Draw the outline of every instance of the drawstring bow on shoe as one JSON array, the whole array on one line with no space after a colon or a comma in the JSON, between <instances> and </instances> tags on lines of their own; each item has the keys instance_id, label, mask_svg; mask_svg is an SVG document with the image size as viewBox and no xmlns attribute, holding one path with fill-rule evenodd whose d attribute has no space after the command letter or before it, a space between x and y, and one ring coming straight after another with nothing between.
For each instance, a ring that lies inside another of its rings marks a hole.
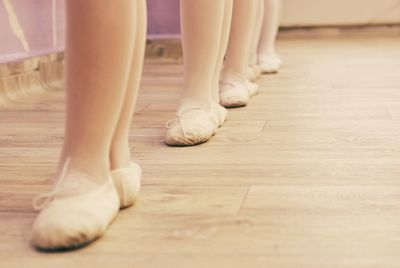
<instances>
[{"instance_id":1,"label":"drawstring bow on shoe","mask_svg":"<svg viewBox=\"0 0 400 268\"><path fill-rule=\"evenodd\" d=\"M182 121L182 117L183 113L195 110L201 110L201 108L197 107L193 108L191 108L181 111L180 111L177 113L175 118L166 122L165 126L167 129L171 129ZM184 124L180 124L183 134L186 138L186 133L184 128Z\"/></svg>"}]
</instances>

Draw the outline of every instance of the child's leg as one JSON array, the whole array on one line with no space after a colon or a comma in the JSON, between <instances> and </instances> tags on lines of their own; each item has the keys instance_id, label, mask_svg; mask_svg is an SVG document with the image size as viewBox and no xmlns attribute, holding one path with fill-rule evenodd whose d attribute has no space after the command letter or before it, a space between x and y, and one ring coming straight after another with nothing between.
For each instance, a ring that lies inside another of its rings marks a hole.
<instances>
[{"instance_id":1,"label":"child's leg","mask_svg":"<svg viewBox=\"0 0 400 268\"><path fill-rule=\"evenodd\" d=\"M136 36L133 55L130 68L128 86L125 93L123 106L113 138L110 155L111 169L125 168L130 166L131 162L131 156L129 144L129 130L131 123L137 98L143 66L143 62L145 47L147 25L146 6L146 0L135 0L137 6L135 18L136 20Z\"/></svg>"},{"instance_id":2,"label":"child's leg","mask_svg":"<svg viewBox=\"0 0 400 268\"><path fill-rule=\"evenodd\" d=\"M134 50L130 68L128 84L125 94L123 107L119 119L113 138L110 153L110 163L112 171L112 177L118 193L120 201L120 207L123 208L133 205L139 193L141 185L141 169L139 165L132 161L129 143L129 132L132 119L137 98L143 66L145 47L147 24L146 0L135 0L136 12L134 17L136 18L136 37L134 45Z\"/></svg>"},{"instance_id":3,"label":"child's leg","mask_svg":"<svg viewBox=\"0 0 400 268\"><path fill-rule=\"evenodd\" d=\"M108 178L110 168L109 157L111 144L119 118L128 81L136 29L135 24L135 1L123 0L117 2L108 0L99 2L95 0L67 0L67 7L66 79L67 93L67 110L65 140L60 164L63 165L65 158L71 158L70 167L89 174L100 180Z\"/></svg>"},{"instance_id":4,"label":"child's leg","mask_svg":"<svg viewBox=\"0 0 400 268\"><path fill-rule=\"evenodd\" d=\"M216 131L218 127L218 119L213 106L213 81L215 69L217 68L217 60L220 48L220 44L224 17L225 1L219 0L181 0L181 27L184 67L183 86L180 101L176 118L167 123L167 127L166 144L174 146L195 145L209 140Z\"/></svg>"},{"instance_id":5,"label":"child's leg","mask_svg":"<svg viewBox=\"0 0 400 268\"><path fill-rule=\"evenodd\" d=\"M214 102L219 103L219 83L224 59L228 45L229 37L231 26L232 18L233 4L233 0L225 0L225 5L224 18L222 30L222 34L220 38L220 46L217 61L216 67L214 72L213 81L213 98Z\"/></svg>"},{"instance_id":6,"label":"child's leg","mask_svg":"<svg viewBox=\"0 0 400 268\"><path fill-rule=\"evenodd\" d=\"M181 0L181 22L184 68L183 88L180 103L180 109L189 108L195 106L199 106L204 109L209 111L211 109L212 91L212 84L214 76L214 71L217 67L217 60L220 50L221 36L224 19L224 15L225 1L205 0L200 1L196 0Z\"/></svg>"},{"instance_id":7,"label":"child's leg","mask_svg":"<svg viewBox=\"0 0 400 268\"><path fill-rule=\"evenodd\" d=\"M265 72L276 72L279 68L282 62L275 50L275 42L279 27L282 3L281 0L265 0L265 13L260 41L258 49L258 60L260 65Z\"/></svg>"},{"instance_id":8,"label":"child's leg","mask_svg":"<svg viewBox=\"0 0 400 268\"><path fill-rule=\"evenodd\" d=\"M264 17L264 0L257 0L258 2L256 21L256 23L254 29L251 47L249 63L249 79L252 81L256 79L257 79L260 74L260 72L258 64L258 45L260 40Z\"/></svg>"},{"instance_id":9,"label":"child's leg","mask_svg":"<svg viewBox=\"0 0 400 268\"><path fill-rule=\"evenodd\" d=\"M249 99L249 95L247 71L252 40L258 3L257 1L239 0L234 0L233 9L232 23L229 40L222 77L222 84L220 97L221 99L221 104L226 107L234 107L246 105Z\"/></svg>"},{"instance_id":10,"label":"child's leg","mask_svg":"<svg viewBox=\"0 0 400 268\"><path fill-rule=\"evenodd\" d=\"M226 119L227 115L227 111L224 107L220 105L219 88L220 77L224 59L228 44L230 30L231 26L233 6L233 0L225 0L225 12L224 19L220 41L220 47L215 70L212 82L212 86L213 90L212 95L213 100L216 105L214 105L215 113L217 114L218 124L220 126L222 126Z\"/></svg>"},{"instance_id":11,"label":"child's leg","mask_svg":"<svg viewBox=\"0 0 400 268\"><path fill-rule=\"evenodd\" d=\"M135 27L135 1L127 0L114 1L110 0L67 0L66 81L67 101L67 112L65 138L63 150L60 160L58 179L51 192L36 197L33 202L34 208L41 211L33 224L32 241L35 246L45 249L71 248L84 245L101 236L118 212L120 205L117 191L111 178L109 158L111 144L121 111L126 90L134 43Z\"/></svg>"}]
</instances>

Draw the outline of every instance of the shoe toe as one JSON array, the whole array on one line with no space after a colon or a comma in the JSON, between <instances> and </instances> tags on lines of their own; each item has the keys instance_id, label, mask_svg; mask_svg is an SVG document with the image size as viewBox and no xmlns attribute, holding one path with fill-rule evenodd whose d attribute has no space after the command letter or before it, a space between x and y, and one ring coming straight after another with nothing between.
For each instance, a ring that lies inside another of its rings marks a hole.
<instances>
[{"instance_id":1,"label":"shoe toe","mask_svg":"<svg viewBox=\"0 0 400 268\"><path fill-rule=\"evenodd\" d=\"M259 90L259 86L255 83L248 81L247 82L247 88L250 96L253 96L257 94Z\"/></svg>"},{"instance_id":2,"label":"shoe toe","mask_svg":"<svg viewBox=\"0 0 400 268\"><path fill-rule=\"evenodd\" d=\"M209 140L216 132L218 127L213 114L209 114L201 110L194 111L196 112L189 113L172 127L167 130L166 138L165 141L167 145L174 146L190 146L199 144Z\"/></svg>"},{"instance_id":3,"label":"shoe toe","mask_svg":"<svg viewBox=\"0 0 400 268\"><path fill-rule=\"evenodd\" d=\"M35 246L42 249L57 249L78 247L96 239L102 232L102 231L106 226L92 213L83 209L73 209L67 210L58 206L54 206L47 209L40 214L36 220L33 227L32 241Z\"/></svg>"},{"instance_id":4,"label":"shoe toe","mask_svg":"<svg viewBox=\"0 0 400 268\"><path fill-rule=\"evenodd\" d=\"M101 236L114 218L119 208L119 203L116 191L112 182L110 182L89 193L76 196L58 199L53 201L44 209L40 212L33 225L32 237L31 240L33 245L39 249L46 250L69 249L79 247L87 244Z\"/></svg>"},{"instance_id":5,"label":"shoe toe","mask_svg":"<svg viewBox=\"0 0 400 268\"><path fill-rule=\"evenodd\" d=\"M215 132L211 126L210 128L211 122L192 122L185 125L183 129L181 124L178 124L172 128L167 131L166 142L168 145L177 146L187 146L199 144L204 142L211 138Z\"/></svg>"},{"instance_id":6,"label":"shoe toe","mask_svg":"<svg viewBox=\"0 0 400 268\"><path fill-rule=\"evenodd\" d=\"M273 60L269 60L260 63L260 67L262 71L262 73L268 74L277 73L279 69L280 65L278 61Z\"/></svg>"},{"instance_id":7,"label":"shoe toe","mask_svg":"<svg viewBox=\"0 0 400 268\"><path fill-rule=\"evenodd\" d=\"M247 90L241 87L239 88L233 88L226 90L220 92L220 104L225 107L228 108L240 107L245 106L248 104L249 98L249 94Z\"/></svg>"}]
</instances>

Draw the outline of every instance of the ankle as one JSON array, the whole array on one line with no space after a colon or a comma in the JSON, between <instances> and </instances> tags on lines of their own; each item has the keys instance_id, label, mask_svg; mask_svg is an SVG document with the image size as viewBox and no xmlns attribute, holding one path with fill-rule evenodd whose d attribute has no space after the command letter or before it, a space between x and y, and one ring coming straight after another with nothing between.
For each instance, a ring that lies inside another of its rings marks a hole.
<instances>
[{"instance_id":1,"label":"ankle","mask_svg":"<svg viewBox=\"0 0 400 268\"><path fill-rule=\"evenodd\" d=\"M131 156L130 148L128 143L126 142L127 143L117 145L113 144L110 154L110 166L111 170L119 169L124 168L128 168L131 164L132 159Z\"/></svg>"},{"instance_id":2,"label":"ankle","mask_svg":"<svg viewBox=\"0 0 400 268\"><path fill-rule=\"evenodd\" d=\"M246 81L247 79L247 72L246 74L231 72L223 72L221 77L222 77L221 81L223 82L221 83L242 83Z\"/></svg>"},{"instance_id":3,"label":"ankle","mask_svg":"<svg viewBox=\"0 0 400 268\"><path fill-rule=\"evenodd\" d=\"M58 170L57 174L60 175L62 169L68 158L69 160L68 170L73 170L89 175L92 179L98 183L104 183L108 181L110 176L110 168L108 160L106 158L88 157L73 156L62 156L58 166Z\"/></svg>"},{"instance_id":4,"label":"ankle","mask_svg":"<svg viewBox=\"0 0 400 268\"><path fill-rule=\"evenodd\" d=\"M278 57L278 54L274 51L267 51L269 52L260 53L258 59L259 57L259 61L267 60L272 59Z\"/></svg>"},{"instance_id":5,"label":"ankle","mask_svg":"<svg viewBox=\"0 0 400 268\"><path fill-rule=\"evenodd\" d=\"M180 100L178 107L178 111L180 111L196 107L198 107L206 111L210 111L211 110L213 101L209 98L202 98L204 99L187 97L182 97Z\"/></svg>"}]
</instances>

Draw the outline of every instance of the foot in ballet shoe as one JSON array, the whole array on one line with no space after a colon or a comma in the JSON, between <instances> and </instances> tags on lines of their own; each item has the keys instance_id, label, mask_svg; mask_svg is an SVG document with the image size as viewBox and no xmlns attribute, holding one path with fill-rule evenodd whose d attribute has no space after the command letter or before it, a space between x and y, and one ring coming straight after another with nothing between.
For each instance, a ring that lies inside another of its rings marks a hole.
<instances>
[{"instance_id":1,"label":"foot in ballet shoe","mask_svg":"<svg viewBox=\"0 0 400 268\"><path fill-rule=\"evenodd\" d=\"M133 205L139 193L141 185L141 181L142 171L140 166L136 162L131 162L130 167L126 168L115 169L111 171L111 174L116 188L119 196L120 206L121 210L122 209Z\"/></svg>"},{"instance_id":2,"label":"foot in ballet shoe","mask_svg":"<svg viewBox=\"0 0 400 268\"><path fill-rule=\"evenodd\" d=\"M281 66L282 67L283 62L281 58L276 54L275 53L272 57L277 63L280 69Z\"/></svg>"},{"instance_id":3,"label":"foot in ballet shoe","mask_svg":"<svg viewBox=\"0 0 400 268\"><path fill-rule=\"evenodd\" d=\"M247 79L253 82L257 80L259 77L259 76L255 67L255 65L249 65L247 68Z\"/></svg>"},{"instance_id":4,"label":"foot in ballet shoe","mask_svg":"<svg viewBox=\"0 0 400 268\"><path fill-rule=\"evenodd\" d=\"M247 80L246 82L245 82L250 96L253 96L257 94L259 90L259 88L258 84L252 82Z\"/></svg>"},{"instance_id":5,"label":"foot in ballet shoe","mask_svg":"<svg viewBox=\"0 0 400 268\"><path fill-rule=\"evenodd\" d=\"M267 57L264 57L259 60L259 65L261 69L262 73L269 74L277 73L279 70L282 64L282 60L276 55L275 54Z\"/></svg>"},{"instance_id":6,"label":"foot in ballet shoe","mask_svg":"<svg viewBox=\"0 0 400 268\"><path fill-rule=\"evenodd\" d=\"M261 67L257 64L255 65L254 66L254 67L256 71L257 75L257 79L260 78L261 74L262 76L262 71Z\"/></svg>"},{"instance_id":7,"label":"foot in ballet shoe","mask_svg":"<svg viewBox=\"0 0 400 268\"><path fill-rule=\"evenodd\" d=\"M50 193L39 195L33 201L33 207L40 212L33 224L32 239L32 244L37 248L43 250L48 250L71 249L83 246L99 238L106 230L115 217L119 209L119 200L117 192L111 177L106 183L99 184L92 179L89 175L76 171L68 170L69 160L67 160L59 179Z\"/></svg>"},{"instance_id":8,"label":"foot in ballet shoe","mask_svg":"<svg viewBox=\"0 0 400 268\"><path fill-rule=\"evenodd\" d=\"M214 112L216 116L216 119L218 123L218 127L222 127L226 120L228 112L226 108L217 103L215 103L214 108Z\"/></svg>"},{"instance_id":9,"label":"foot in ballet shoe","mask_svg":"<svg viewBox=\"0 0 400 268\"><path fill-rule=\"evenodd\" d=\"M265 60L259 63L260 67L261 67L262 73L267 74L273 74L278 72L280 66L279 65L277 61L270 59L269 60Z\"/></svg>"},{"instance_id":10,"label":"foot in ballet shoe","mask_svg":"<svg viewBox=\"0 0 400 268\"><path fill-rule=\"evenodd\" d=\"M248 90L245 82L223 82L220 86L220 104L225 107L228 108L233 108L246 106L248 104L250 97L249 92Z\"/></svg>"},{"instance_id":11,"label":"foot in ballet shoe","mask_svg":"<svg viewBox=\"0 0 400 268\"><path fill-rule=\"evenodd\" d=\"M167 145L172 146L190 146L197 145L203 143L207 141L215 134L218 127L215 116L214 112L207 112L200 108L191 108L180 111L176 114L176 118L167 122L166 125L167 130L166 137L165 141Z\"/></svg>"},{"instance_id":12,"label":"foot in ballet shoe","mask_svg":"<svg viewBox=\"0 0 400 268\"><path fill-rule=\"evenodd\" d=\"M252 82L254 82L258 79L259 79L262 73L262 71L259 65L257 64L252 65L248 66L248 80Z\"/></svg>"}]
</instances>

